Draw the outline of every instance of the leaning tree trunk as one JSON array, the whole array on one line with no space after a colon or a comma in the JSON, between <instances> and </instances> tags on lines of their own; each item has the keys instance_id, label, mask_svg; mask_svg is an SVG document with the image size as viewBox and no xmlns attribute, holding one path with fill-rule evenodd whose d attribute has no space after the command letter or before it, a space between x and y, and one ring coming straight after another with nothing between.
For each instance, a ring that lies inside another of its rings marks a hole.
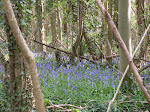
<instances>
[{"instance_id":1,"label":"leaning tree trunk","mask_svg":"<svg viewBox=\"0 0 150 112\"><path fill-rule=\"evenodd\" d=\"M7 38L9 55L9 64L7 69L9 69L10 70L8 72L9 76L5 74L2 81L3 81L3 85L9 101L11 105L11 111L15 111L19 112L24 111L31 111L32 107L32 93L31 82L30 78L28 78L27 68L26 63L18 45L17 44L15 39L14 38L8 22L8 19L5 15L5 25ZM21 20L23 16L22 13L22 8L20 5L21 1L11 1L14 3L13 7L16 13L15 14L18 19L18 23L21 23ZM10 79L6 81L5 80L6 78ZM24 30L23 28L22 30ZM20 26L21 28L21 25ZM27 90L29 91L26 91ZM29 102L31 103L28 103Z\"/></svg>"},{"instance_id":2,"label":"leaning tree trunk","mask_svg":"<svg viewBox=\"0 0 150 112\"><path fill-rule=\"evenodd\" d=\"M86 35L85 29L83 29L83 33L82 33L84 37L86 45L87 45L89 52L89 53L92 57L93 60L96 64L96 59L93 52L91 48L91 44L90 44L89 40Z\"/></svg>"},{"instance_id":3,"label":"leaning tree trunk","mask_svg":"<svg viewBox=\"0 0 150 112\"><path fill-rule=\"evenodd\" d=\"M29 49L23 37L19 27L16 19L11 5L10 0L1 0L3 4L4 9L6 13L7 18L12 32L14 37L16 40L17 44L20 48L22 53L26 60L29 70L30 73L33 86L33 93L35 98L36 108L38 112L45 112L45 109L43 100L41 91L40 86L39 77L38 79L38 74L35 61L34 62L34 57L32 53ZM13 70L12 72L14 72ZM15 77L14 75L13 77Z\"/></svg>"}]
</instances>

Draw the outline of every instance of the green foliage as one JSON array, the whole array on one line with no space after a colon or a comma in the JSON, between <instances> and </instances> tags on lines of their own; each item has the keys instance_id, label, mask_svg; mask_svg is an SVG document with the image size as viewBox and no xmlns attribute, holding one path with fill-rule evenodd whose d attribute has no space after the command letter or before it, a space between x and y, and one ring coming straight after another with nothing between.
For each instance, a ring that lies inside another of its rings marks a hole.
<instances>
[{"instance_id":1,"label":"green foliage","mask_svg":"<svg viewBox=\"0 0 150 112\"><path fill-rule=\"evenodd\" d=\"M116 75L119 74L115 71L108 68L107 67L104 62L102 65L98 66L94 65L90 63L83 63L81 62L74 66L67 65L67 67L60 66L59 68L56 68L56 64L54 62L51 57L51 62L46 59L42 60L38 60L37 67L38 67L41 84L42 91L44 99L45 105L47 106L52 105L48 102L50 101L54 104L72 104L77 106L88 107L81 111L82 112L90 112L92 111L105 112L107 108L108 104L108 103L112 98L116 90L117 85L119 81L118 81L117 77L120 78ZM124 91L123 87L119 94L118 98L115 102L112 107L112 111L116 111L117 112L125 110L129 111L142 109L143 106L147 108L146 104L139 103L140 101L144 101L144 96L138 86L135 80L134 81L132 89L134 91L129 91L125 93L122 92ZM129 103L125 103L125 102L129 101ZM74 111L79 111L80 112L80 110L76 110ZM108 76L109 78L106 77ZM99 77L100 79L97 78Z\"/></svg>"}]
</instances>

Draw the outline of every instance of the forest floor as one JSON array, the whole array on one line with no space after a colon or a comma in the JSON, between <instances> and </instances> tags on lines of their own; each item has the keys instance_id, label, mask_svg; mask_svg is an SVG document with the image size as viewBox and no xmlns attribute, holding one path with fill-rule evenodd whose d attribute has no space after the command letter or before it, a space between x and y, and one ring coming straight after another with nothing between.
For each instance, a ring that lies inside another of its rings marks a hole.
<instances>
[{"instance_id":1,"label":"forest floor","mask_svg":"<svg viewBox=\"0 0 150 112\"><path fill-rule=\"evenodd\" d=\"M86 112L106 112L109 103L113 97L115 93L120 80L121 76L119 69L119 58L113 58L113 66L110 68L105 61L98 64L94 64L87 61L77 61L71 64L69 62L69 57L62 57L65 62L61 60L61 63L56 63L54 55L46 55L46 58L43 58L42 55L36 54L35 57L39 74L40 82L44 100L44 103L47 108L47 112L63 110L65 111ZM133 79L133 84L129 87L124 83L121 88L118 96L111 108L111 112L144 112L148 109L150 112L150 107L147 103L145 98L133 76L131 74L131 79ZM150 91L150 79L149 75L150 69L148 69L140 73L144 80L144 82L147 86L149 93ZM4 92L0 92L0 102L1 104L5 102L4 96L6 96ZM2 85L0 82L0 91L4 91Z\"/></svg>"},{"instance_id":2,"label":"forest floor","mask_svg":"<svg viewBox=\"0 0 150 112\"><path fill-rule=\"evenodd\" d=\"M106 62L101 62L98 64L94 64L84 60L80 62L74 62L74 64L68 64L69 58L67 57L63 57L66 62L61 62L61 64L58 64L55 60L55 59L52 55L48 55L49 58L44 59L36 57L37 66L39 73L40 80L42 87L42 91L45 103L46 106L55 105L56 105L55 110L61 110L61 107L62 108L60 104L67 104L74 105L74 106L67 106L62 109L75 109L75 106L81 107L83 108L78 108L74 111L80 112L78 111L87 112L106 112L109 103L113 97L118 85L121 78L121 75L119 69L119 58L114 58L113 60L113 64L112 68L109 67ZM149 109L150 111L150 108L147 103L144 96L135 80L133 76L131 75L132 80L133 78L133 83L131 87L127 87L125 82L122 86L119 94L117 98L112 106L112 111L119 112L124 112L122 111L129 112L138 112L141 110L147 111L145 110ZM148 74L149 72L149 68L141 73L141 77L142 76L147 87L150 86L150 78ZM51 110L54 106L52 106L47 110ZM149 90L150 92L150 88L148 88Z\"/></svg>"}]
</instances>

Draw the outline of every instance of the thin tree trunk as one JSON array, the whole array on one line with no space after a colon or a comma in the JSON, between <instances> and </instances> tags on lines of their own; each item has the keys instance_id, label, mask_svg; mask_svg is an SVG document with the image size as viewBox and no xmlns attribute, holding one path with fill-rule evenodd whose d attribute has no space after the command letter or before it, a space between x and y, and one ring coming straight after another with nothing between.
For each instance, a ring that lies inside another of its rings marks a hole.
<instances>
[{"instance_id":1,"label":"thin tree trunk","mask_svg":"<svg viewBox=\"0 0 150 112\"><path fill-rule=\"evenodd\" d=\"M78 8L78 13L77 26L77 36L74 46L75 53L73 54L78 55L77 52L78 46L79 46L82 34L83 26L83 16L84 18L83 11L83 2L79 0L77 0Z\"/></svg>"},{"instance_id":2,"label":"thin tree trunk","mask_svg":"<svg viewBox=\"0 0 150 112\"><path fill-rule=\"evenodd\" d=\"M34 62L34 57L32 53L29 49L23 37L19 27L16 19L11 5L10 0L1 0L3 4L4 9L6 13L9 24L11 28L11 30L15 39L16 39L16 41L20 48L27 62L31 76L33 87L35 100L36 106L37 111L40 112L45 112L45 109L43 100L41 91L40 86L39 77L38 79L38 74L35 61Z\"/></svg>"},{"instance_id":3,"label":"thin tree trunk","mask_svg":"<svg viewBox=\"0 0 150 112\"><path fill-rule=\"evenodd\" d=\"M145 24L144 11L144 1L142 0L138 0L136 1L137 7L137 16L138 30L139 37L141 37L143 34L145 30L145 26L146 28ZM142 46L140 49L139 59L140 58L145 58L146 56L147 49L147 45L146 42L147 44L147 39L145 39L141 46Z\"/></svg>"},{"instance_id":4,"label":"thin tree trunk","mask_svg":"<svg viewBox=\"0 0 150 112\"><path fill-rule=\"evenodd\" d=\"M112 44L112 33L110 28L108 25L108 32L107 43L106 54L107 56L111 56L112 54L112 48L111 50ZM109 3L109 10L108 10L110 15L111 15L112 18L112 0L107 0L109 1L108 5ZM105 59L108 61L109 65L112 65L112 58L107 58L109 59Z\"/></svg>"},{"instance_id":5,"label":"thin tree trunk","mask_svg":"<svg viewBox=\"0 0 150 112\"><path fill-rule=\"evenodd\" d=\"M45 24L44 11L44 2L45 1L41 0L41 5L42 9L41 13L42 17L41 16L42 22L41 33L42 43L45 43L45 30L46 32L45 28ZM43 52L46 53L46 47L45 46L41 46L43 47Z\"/></svg>"},{"instance_id":6,"label":"thin tree trunk","mask_svg":"<svg viewBox=\"0 0 150 112\"><path fill-rule=\"evenodd\" d=\"M64 9L63 12L64 17L63 18L63 26L64 38L66 38L66 42L67 50L69 48L69 44L68 31L68 26L67 22L68 10L67 12L66 8L62 8ZM67 4L66 7L68 6Z\"/></svg>"},{"instance_id":7,"label":"thin tree trunk","mask_svg":"<svg viewBox=\"0 0 150 112\"><path fill-rule=\"evenodd\" d=\"M150 105L150 96L148 92L148 91L143 83L143 82L142 78L141 78L139 73L138 73L137 69L132 60L132 58L128 50L121 37L114 23L111 18L111 17L100 1L101 0L95 0L98 5L98 6L104 15L107 22L115 36L115 37L119 44L122 50L125 55L126 59L128 62L129 66L131 70L134 75L134 78L135 76L137 82L143 93L146 98L147 101Z\"/></svg>"},{"instance_id":8,"label":"thin tree trunk","mask_svg":"<svg viewBox=\"0 0 150 112\"><path fill-rule=\"evenodd\" d=\"M37 21L36 25L37 24L35 39L38 41L42 42L42 11L41 0L37 0L36 3L36 7ZM35 46L35 52L42 52L43 50L43 46L38 44Z\"/></svg>"},{"instance_id":9,"label":"thin tree trunk","mask_svg":"<svg viewBox=\"0 0 150 112\"><path fill-rule=\"evenodd\" d=\"M61 14L60 16L61 12L59 11L61 11L59 6L57 6L57 14L58 28L58 38L61 42L62 38L62 25ZM59 4L58 0L57 0L57 4Z\"/></svg>"},{"instance_id":10,"label":"thin tree trunk","mask_svg":"<svg viewBox=\"0 0 150 112\"><path fill-rule=\"evenodd\" d=\"M51 8L51 13L50 18L51 26L52 38L52 42L51 42L54 47L56 43L57 34L56 33L56 14L55 9L56 11L55 7L55 6Z\"/></svg>"},{"instance_id":11,"label":"thin tree trunk","mask_svg":"<svg viewBox=\"0 0 150 112\"><path fill-rule=\"evenodd\" d=\"M93 52L90 46L91 46L89 42L87 37L86 36L84 29L83 30L83 34L85 41L85 42L87 45L89 52L92 57L93 61L97 62L96 61L96 60Z\"/></svg>"},{"instance_id":12,"label":"thin tree trunk","mask_svg":"<svg viewBox=\"0 0 150 112\"><path fill-rule=\"evenodd\" d=\"M105 20L104 22L104 29L105 43L106 43L105 46L106 52L106 56L110 56L112 54L110 42L109 40L112 40L109 38L112 38L108 36L111 36L110 32L111 34L110 29L109 27L108 29L108 26ZM106 0L105 2L104 0L104 5L105 9L108 9L108 0ZM112 63L112 59L110 58L105 59L107 60L109 67ZM110 10L110 7L109 8Z\"/></svg>"}]
</instances>

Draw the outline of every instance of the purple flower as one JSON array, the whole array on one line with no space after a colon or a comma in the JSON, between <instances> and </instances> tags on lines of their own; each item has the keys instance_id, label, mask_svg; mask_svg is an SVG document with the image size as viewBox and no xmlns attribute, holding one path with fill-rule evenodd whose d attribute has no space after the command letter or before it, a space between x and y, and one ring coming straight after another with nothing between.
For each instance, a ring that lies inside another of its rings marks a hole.
<instances>
[{"instance_id":1,"label":"purple flower","mask_svg":"<svg viewBox=\"0 0 150 112\"><path fill-rule=\"evenodd\" d=\"M64 89L64 91L67 95L68 91L68 90Z\"/></svg>"},{"instance_id":2,"label":"purple flower","mask_svg":"<svg viewBox=\"0 0 150 112\"><path fill-rule=\"evenodd\" d=\"M89 85L91 86L91 81L89 79L88 84Z\"/></svg>"},{"instance_id":3,"label":"purple flower","mask_svg":"<svg viewBox=\"0 0 150 112\"><path fill-rule=\"evenodd\" d=\"M73 85L72 88L72 90L76 87Z\"/></svg>"},{"instance_id":4,"label":"purple flower","mask_svg":"<svg viewBox=\"0 0 150 112\"><path fill-rule=\"evenodd\" d=\"M114 90L115 86L113 83L111 86Z\"/></svg>"},{"instance_id":5,"label":"purple flower","mask_svg":"<svg viewBox=\"0 0 150 112\"><path fill-rule=\"evenodd\" d=\"M44 86L47 86L47 82L45 80L44 82Z\"/></svg>"}]
</instances>

